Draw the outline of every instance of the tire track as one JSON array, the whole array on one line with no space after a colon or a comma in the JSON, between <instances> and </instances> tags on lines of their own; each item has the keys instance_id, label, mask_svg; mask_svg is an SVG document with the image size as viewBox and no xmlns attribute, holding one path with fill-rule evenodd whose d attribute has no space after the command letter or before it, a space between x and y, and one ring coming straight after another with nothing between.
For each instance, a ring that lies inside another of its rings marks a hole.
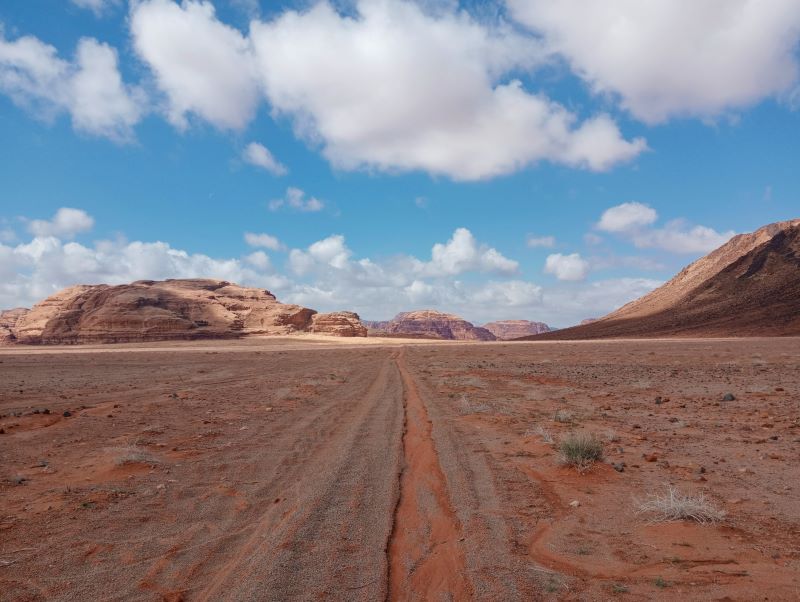
<instances>
[{"instance_id":1,"label":"tire track","mask_svg":"<svg viewBox=\"0 0 800 602\"><path fill-rule=\"evenodd\" d=\"M390 541L388 546L389 582L388 600L464 600L472 598L472 587L466 575L464 554L461 544L463 540L461 525L453 510L446 482L432 436L432 430L426 407L418 392L417 386L406 365L404 349L396 360L404 388L405 423L403 437L403 451L405 463L400 475L400 492Z\"/></svg>"},{"instance_id":2,"label":"tire track","mask_svg":"<svg viewBox=\"0 0 800 602\"><path fill-rule=\"evenodd\" d=\"M267 506L247 537L234 544L235 551L223 566L215 570L214 579L192 598L198 600L277 600L323 598L338 600L379 599L385 595L386 560L382 551L391 528L391 513L396 497L396 476L400 459L399 443L402 417L399 377L391 357L387 357L367 390L347 408L330 407L337 427L311 455L280 476L281 489L291 491L288 507L282 509L265 495L261 498ZM352 589L367 584L354 594ZM386 444L394 439L398 444ZM275 483L269 489L275 493Z\"/></svg>"}]
</instances>

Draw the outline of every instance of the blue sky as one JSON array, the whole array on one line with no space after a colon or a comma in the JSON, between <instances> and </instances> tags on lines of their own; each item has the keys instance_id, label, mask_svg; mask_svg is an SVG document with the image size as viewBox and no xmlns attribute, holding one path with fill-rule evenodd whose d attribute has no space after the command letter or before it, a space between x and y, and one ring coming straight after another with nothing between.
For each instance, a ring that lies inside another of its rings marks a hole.
<instances>
[{"instance_id":1,"label":"blue sky","mask_svg":"<svg viewBox=\"0 0 800 602\"><path fill-rule=\"evenodd\" d=\"M794 1L775 1L753 18L754 0L706 3L650 0L648 14L619 1L595 5L518 0L498 4L384 0L335 3L202 2L77 0L55 4L44 0L9 0L0 8L0 307L29 305L67 285L152 278L210 276L268 288L283 299L323 310L353 309L366 318L384 319L401 310L432 307L460 314L476 322L508 318L542 320L558 327L603 314L647 291L736 233L800 215L800 9Z\"/></svg>"}]
</instances>

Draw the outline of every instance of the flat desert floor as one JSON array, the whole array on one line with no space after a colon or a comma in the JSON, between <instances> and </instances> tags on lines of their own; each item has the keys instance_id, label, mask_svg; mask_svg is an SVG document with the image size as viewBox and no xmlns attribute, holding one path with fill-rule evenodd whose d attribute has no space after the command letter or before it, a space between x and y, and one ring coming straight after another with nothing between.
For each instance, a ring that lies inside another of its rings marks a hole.
<instances>
[{"instance_id":1,"label":"flat desert floor","mask_svg":"<svg viewBox=\"0 0 800 602\"><path fill-rule=\"evenodd\" d=\"M0 358L0 600L236 600L800 600L800 339L439 344L399 341L359 343L261 339L244 341L54 349L6 348ZM640 505L671 487L686 495L704 494L707 504L727 513L718 523L664 522ZM557 446L570 432L593 433L604 442L605 459L583 474L560 464Z\"/></svg>"}]
</instances>

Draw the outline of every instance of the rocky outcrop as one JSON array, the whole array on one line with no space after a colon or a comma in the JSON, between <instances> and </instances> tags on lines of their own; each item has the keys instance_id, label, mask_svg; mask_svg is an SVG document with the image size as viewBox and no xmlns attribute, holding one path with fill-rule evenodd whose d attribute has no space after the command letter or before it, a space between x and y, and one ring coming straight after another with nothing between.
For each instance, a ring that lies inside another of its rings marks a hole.
<instances>
[{"instance_id":1,"label":"rocky outcrop","mask_svg":"<svg viewBox=\"0 0 800 602\"><path fill-rule=\"evenodd\" d=\"M311 332L327 334L335 336L348 337L367 337L367 329L361 322L358 315L352 312L341 311L321 314L316 314L312 317Z\"/></svg>"},{"instance_id":2,"label":"rocky outcrop","mask_svg":"<svg viewBox=\"0 0 800 602\"><path fill-rule=\"evenodd\" d=\"M685 268L665 285L592 323L541 335L536 338L573 339L627 337L693 336L710 337L741 336L777 336L800 335L800 219L768 225L750 234L738 235L716 250Z\"/></svg>"},{"instance_id":3,"label":"rocky outcrop","mask_svg":"<svg viewBox=\"0 0 800 602\"><path fill-rule=\"evenodd\" d=\"M211 338L235 338L250 335L286 335L301 332L317 332L334 334L338 336L362 336L357 315L345 313L335 318L318 317L317 311L296 305L280 303L268 290L242 287L225 281L205 279L142 281L117 286L101 285L71 287L59 292L38 304L16 322L13 332L17 342L34 344L106 343Z\"/></svg>"},{"instance_id":4,"label":"rocky outcrop","mask_svg":"<svg viewBox=\"0 0 800 602\"><path fill-rule=\"evenodd\" d=\"M548 332L552 329L545 323L525 320L503 320L488 323L483 325L484 328L492 333L499 340L510 340L526 336Z\"/></svg>"},{"instance_id":5,"label":"rocky outcrop","mask_svg":"<svg viewBox=\"0 0 800 602\"><path fill-rule=\"evenodd\" d=\"M489 331L484 328L478 327L458 316L433 310L418 310L399 314L387 322L366 322L370 327L370 333L374 335L405 336L451 340L468 340L493 341L496 337ZM381 325L375 329L374 325Z\"/></svg>"},{"instance_id":6,"label":"rocky outcrop","mask_svg":"<svg viewBox=\"0 0 800 602\"><path fill-rule=\"evenodd\" d=\"M30 311L26 308L17 308L13 309L0 311L0 344L8 344L16 341L16 337L15 333L16 325L20 318Z\"/></svg>"},{"instance_id":7,"label":"rocky outcrop","mask_svg":"<svg viewBox=\"0 0 800 602\"><path fill-rule=\"evenodd\" d=\"M370 333L375 332L381 332L385 333L391 321L377 321L361 320L362 324L367 328Z\"/></svg>"}]
</instances>

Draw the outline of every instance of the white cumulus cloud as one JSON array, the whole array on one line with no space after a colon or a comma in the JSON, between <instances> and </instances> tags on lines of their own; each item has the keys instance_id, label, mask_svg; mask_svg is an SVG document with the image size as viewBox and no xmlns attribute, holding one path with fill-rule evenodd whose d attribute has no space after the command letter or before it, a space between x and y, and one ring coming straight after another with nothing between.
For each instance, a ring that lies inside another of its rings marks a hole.
<instances>
[{"instance_id":1,"label":"white cumulus cloud","mask_svg":"<svg viewBox=\"0 0 800 602\"><path fill-rule=\"evenodd\" d=\"M28 230L37 237L53 237L70 239L78 234L90 231L94 226L94 218L83 210L79 209L63 207L57 210L51 220L33 220L28 223Z\"/></svg>"},{"instance_id":2,"label":"white cumulus cloud","mask_svg":"<svg viewBox=\"0 0 800 602\"><path fill-rule=\"evenodd\" d=\"M244 161L250 164L261 168L277 176L287 175L288 171L284 165L277 161L270 151L263 145L259 143L253 142L246 146L242 153L242 157Z\"/></svg>"},{"instance_id":3,"label":"white cumulus cloud","mask_svg":"<svg viewBox=\"0 0 800 602\"><path fill-rule=\"evenodd\" d=\"M675 253L698 254L708 253L722 245L735 235L734 231L719 232L706 226L688 226L684 220L679 219L670 221L662 228L633 233L633 243L640 248L658 248Z\"/></svg>"},{"instance_id":4,"label":"white cumulus cloud","mask_svg":"<svg viewBox=\"0 0 800 602\"><path fill-rule=\"evenodd\" d=\"M567 254L569 255L558 253L549 255L546 259L544 271L546 273L553 274L557 279L565 281L579 281L585 279L589 271L589 262L584 259L577 253Z\"/></svg>"},{"instance_id":5,"label":"white cumulus cloud","mask_svg":"<svg viewBox=\"0 0 800 602\"><path fill-rule=\"evenodd\" d=\"M263 247L275 251L279 251L284 249L284 246L276 236L264 233L256 233L246 232L244 235L245 242L250 246L255 247Z\"/></svg>"},{"instance_id":6,"label":"white cumulus cloud","mask_svg":"<svg viewBox=\"0 0 800 602\"><path fill-rule=\"evenodd\" d=\"M253 119L259 99L259 90L255 77L249 40L235 28L225 25L216 18L214 7L210 2L186 0L180 5L170 0L147 0L131 4L130 27L135 51L153 72L157 86L167 99L166 113L170 121L179 128L188 127L188 115L195 115L221 129L241 130Z\"/></svg>"},{"instance_id":7,"label":"white cumulus cloud","mask_svg":"<svg viewBox=\"0 0 800 602\"><path fill-rule=\"evenodd\" d=\"M604 212L596 226L598 230L614 233L630 241L638 248L656 248L675 253L696 254L710 252L723 244L735 235L734 231L719 232L707 226L691 226L683 219L670 220L661 228L652 225L658 220L658 213L650 206L637 202L626 202L608 209Z\"/></svg>"},{"instance_id":8,"label":"white cumulus cloud","mask_svg":"<svg viewBox=\"0 0 800 602\"><path fill-rule=\"evenodd\" d=\"M141 89L126 85L123 81L118 68L118 57L115 49L92 38L82 38L78 44L75 58L72 62L60 58L55 48L32 36L24 36L12 41L6 40L0 28L0 90L6 94L19 106L29 111L38 118L49 120L61 113L69 113L76 130L122 142L132 140L134 126L140 121L146 109L146 99Z\"/></svg>"},{"instance_id":9,"label":"white cumulus cloud","mask_svg":"<svg viewBox=\"0 0 800 602\"><path fill-rule=\"evenodd\" d=\"M676 116L712 117L729 110L747 107L765 98L787 92L798 80L797 44L800 39L800 3L794 0L608 0L601 2L589 0L506 0L513 16L533 31L542 35L548 49L564 57L574 72L587 81L596 93L619 96L623 106L638 118L648 123L657 123Z\"/></svg>"},{"instance_id":10,"label":"white cumulus cloud","mask_svg":"<svg viewBox=\"0 0 800 602\"><path fill-rule=\"evenodd\" d=\"M252 22L250 35L267 98L275 110L292 117L298 134L321 147L324 155L339 169L371 168L386 171L422 170L460 180L477 180L510 173L543 160L600 171L636 157L646 146L643 139L625 140L611 117L601 114L580 122L575 114L539 93L528 91L509 74L519 69L532 70L544 60L535 38L517 35L510 27L491 28L472 19L467 13L444 10L431 14L413 2L363 0L355 3L354 15L339 14L330 3L322 2L303 12L288 11L269 22Z\"/></svg>"},{"instance_id":11,"label":"white cumulus cloud","mask_svg":"<svg viewBox=\"0 0 800 602\"><path fill-rule=\"evenodd\" d=\"M467 271L513 273L520 267L517 261L506 258L495 249L484 245L478 244L471 232L465 228L458 228L447 243L437 243L433 246L431 260L423 268L423 272L430 275L450 275L459 274Z\"/></svg>"},{"instance_id":12,"label":"white cumulus cloud","mask_svg":"<svg viewBox=\"0 0 800 602\"><path fill-rule=\"evenodd\" d=\"M656 211L652 208L644 204L637 202L626 202L608 209L603 213L597 225L597 229L609 232L624 232L654 223L658 216Z\"/></svg>"},{"instance_id":13,"label":"white cumulus cloud","mask_svg":"<svg viewBox=\"0 0 800 602\"><path fill-rule=\"evenodd\" d=\"M301 189L294 187L288 187L284 198L274 199L269 202L268 206L271 211L276 211L284 207L303 212L316 212L321 211L324 207L324 202L314 197L310 197Z\"/></svg>"}]
</instances>

